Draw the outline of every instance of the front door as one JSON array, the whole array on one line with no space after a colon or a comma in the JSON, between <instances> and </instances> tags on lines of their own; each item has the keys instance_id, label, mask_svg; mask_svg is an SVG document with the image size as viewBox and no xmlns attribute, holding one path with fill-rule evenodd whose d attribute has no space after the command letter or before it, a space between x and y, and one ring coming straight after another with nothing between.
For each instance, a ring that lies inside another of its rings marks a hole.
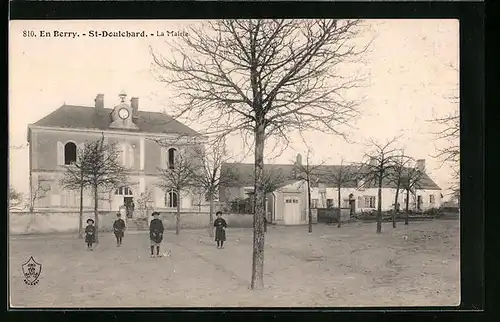
<instances>
[{"instance_id":1,"label":"front door","mask_svg":"<svg viewBox=\"0 0 500 322\"><path fill-rule=\"evenodd\" d=\"M285 196L284 216L284 220L285 224L290 225L295 225L300 224L300 207L299 198L294 196Z\"/></svg>"},{"instance_id":2,"label":"front door","mask_svg":"<svg viewBox=\"0 0 500 322\"><path fill-rule=\"evenodd\" d=\"M124 204L126 208L126 212L127 218L132 218L133 216L134 208L133 197L124 197Z\"/></svg>"}]
</instances>

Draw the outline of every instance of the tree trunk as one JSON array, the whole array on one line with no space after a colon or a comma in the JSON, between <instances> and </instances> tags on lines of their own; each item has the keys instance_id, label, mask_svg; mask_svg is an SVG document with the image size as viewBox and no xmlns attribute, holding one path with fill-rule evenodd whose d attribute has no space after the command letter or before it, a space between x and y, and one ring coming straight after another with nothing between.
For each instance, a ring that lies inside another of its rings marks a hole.
<instances>
[{"instance_id":1,"label":"tree trunk","mask_svg":"<svg viewBox=\"0 0 500 322\"><path fill-rule=\"evenodd\" d=\"M382 179L380 176L378 184L378 196L377 215L377 233L381 233L382 223L382 212L381 208L382 204Z\"/></svg>"},{"instance_id":2,"label":"tree trunk","mask_svg":"<svg viewBox=\"0 0 500 322\"><path fill-rule=\"evenodd\" d=\"M32 182L32 172L30 169L29 176L30 193L30 197L29 208L30 213L33 213L34 209L33 189ZM30 165L31 163L31 157L30 159ZM30 145L30 149L31 151L31 147ZM31 170L31 165L30 168Z\"/></svg>"},{"instance_id":3,"label":"tree trunk","mask_svg":"<svg viewBox=\"0 0 500 322\"><path fill-rule=\"evenodd\" d=\"M340 191L341 187L339 186L337 187L338 191L338 207L339 211L338 216L338 223L337 227L340 228L341 228L341 189Z\"/></svg>"},{"instance_id":4,"label":"tree trunk","mask_svg":"<svg viewBox=\"0 0 500 322\"><path fill-rule=\"evenodd\" d=\"M406 189L406 202L405 209L406 207L405 216L405 225L408 225L409 223L409 197L410 189Z\"/></svg>"},{"instance_id":5,"label":"tree trunk","mask_svg":"<svg viewBox=\"0 0 500 322\"><path fill-rule=\"evenodd\" d=\"M209 203L210 201L209 212L209 227L208 225L209 235L210 237L214 237L213 220L214 201L213 195L214 194L210 193L210 198Z\"/></svg>"},{"instance_id":6,"label":"tree trunk","mask_svg":"<svg viewBox=\"0 0 500 322\"><path fill-rule=\"evenodd\" d=\"M94 207L95 225L96 230L95 235L95 243L98 244L99 242L99 225L98 206L98 186L94 186Z\"/></svg>"},{"instance_id":7,"label":"tree trunk","mask_svg":"<svg viewBox=\"0 0 500 322\"><path fill-rule=\"evenodd\" d=\"M394 210L392 217L392 222L393 228L396 228L396 217L399 211L398 203L399 195L399 188L400 184L398 182L396 189L395 197Z\"/></svg>"},{"instance_id":8,"label":"tree trunk","mask_svg":"<svg viewBox=\"0 0 500 322\"><path fill-rule=\"evenodd\" d=\"M312 233L312 219L311 202L310 183L309 177L308 176L307 183L308 201L308 232L311 233Z\"/></svg>"},{"instance_id":9,"label":"tree trunk","mask_svg":"<svg viewBox=\"0 0 500 322\"><path fill-rule=\"evenodd\" d=\"M264 203L264 188L262 183L264 166L263 153L264 155L265 131L264 125L262 123L256 125L255 134L255 189L254 200L255 210L253 224L253 247L252 266L251 289L262 289L264 286L263 280L264 260L264 218L265 214Z\"/></svg>"},{"instance_id":10,"label":"tree trunk","mask_svg":"<svg viewBox=\"0 0 500 322\"><path fill-rule=\"evenodd\" d=\"M83 238L83 192L84 188L82 184L80 187L80 202L79 221L79 231L78 229L79 238Z\"/></svg>"},{"instance_id":11,"label":"tree trunk","mask_svg":"<svg viewBox=\"0 0 500 322\"><path fill-rule=\"evenodd\" d=\"M179 235L180 229L180 212L181 204L180 191L178 190L177 206L176 219L176 235Z\"/></svg>"}]
</instances>

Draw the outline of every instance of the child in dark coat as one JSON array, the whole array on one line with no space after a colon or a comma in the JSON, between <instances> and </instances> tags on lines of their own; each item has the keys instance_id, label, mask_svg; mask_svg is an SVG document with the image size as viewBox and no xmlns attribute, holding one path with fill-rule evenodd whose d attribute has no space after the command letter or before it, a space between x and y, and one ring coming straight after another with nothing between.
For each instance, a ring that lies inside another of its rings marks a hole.
<instances>
[{"instance_id":1,"label":"child in dark coat","mask_svg":"<svg viewBox=\"0 0 500 322\"><path fill-rule=\"evenodd\" d=\"M113 226L114 232L116 239L117 243L117 247L121 246L123 237L124 235L124 231L126 226L124 220L120 218L122 214L118 213L117 215L117 219L114 221Z\"/></svg>"},{"instance_id":2,"label":"child in dark coat","mask_svg":"<svg viewBox=\"0 0 500 322\"><path fill-rule=\"evenodd\" d=\"M162 222L159 218L159 213L157 212L153 212L152 215L154 218L150 223L150 227L151 253L151 257L155 257L154 253L154 249L156 245L156 255L157 257L161 257L160 252L160 245L162 241L163 237L164 227Z\"/></svg>"},{"instance_id":3,"label":"child in dark coat","mask_svg":"<svg viewBox=\"0 0 500 322\"><path fill-rule=\"evenodd\" d=\"M217 210L216 214L217 218L214 222L214 226L216 230L215 233L215 240L217 243L217 248L224 248L223 246L224 242L226 239L226 233L225 231L227 227L227 223L226 222L222 217L222 212Z\"/></svg>"},{"instance_id":4,"label":"child in dark coat","mask_svg":"<svg viewBox=\"0 0 500 322\"><path fill-rule=\"evenodd\" d=\"M88 224L85 229L85 241L87 244L87 249L89 250L93 250L92 244L95 243L95 237L96 229L94 225L94 220L89 218L86 222Z\"/></svg>"}]
</instances>

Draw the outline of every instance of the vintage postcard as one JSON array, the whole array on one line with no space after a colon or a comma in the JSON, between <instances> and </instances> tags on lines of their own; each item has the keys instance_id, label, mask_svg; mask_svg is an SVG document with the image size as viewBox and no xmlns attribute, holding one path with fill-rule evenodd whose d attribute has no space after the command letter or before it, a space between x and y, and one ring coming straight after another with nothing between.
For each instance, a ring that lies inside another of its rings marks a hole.
<instances>
[{"instance_id":1,"label":"vintage postcard","mask_svg":"<svg viewBox=\"0 0 500 322\"><path fill-rule=\"evenodd\" d=\"M459 75L459 21L450 19L376 20L242 20L13 20L9 27L9 305L14 308L239 307L308 307L455 306L460 304Z\"/></svg>"}]
</instances>

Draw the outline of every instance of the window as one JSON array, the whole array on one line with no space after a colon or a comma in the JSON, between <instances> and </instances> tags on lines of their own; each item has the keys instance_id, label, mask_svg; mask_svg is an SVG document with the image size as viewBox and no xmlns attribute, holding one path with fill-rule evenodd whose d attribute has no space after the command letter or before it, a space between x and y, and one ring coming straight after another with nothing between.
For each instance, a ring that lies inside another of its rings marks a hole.
<instances>
[{"instance_id":1,"label":"window","mask_svg":"<svg viewBox=\"0 0 500 322\"><path fill-rule=\"evenodd\" d=\"M175 148L171 148L169 149L168 150L168 168L170 169L174 169L175 165L175 159L177 150Z\"/></svg>"},{"instance_id":2,"label":"window","mask_svg":"<svg viewBox=\"0 0 500 322\"><path fill-rule=\"evenodd\" d=\"M311 208L318 208L319 200L317 199L312 199L311 202Z\"/></svg>"},{"instance_id":3,"label":"window","mask_svg":"<svg viewBox=\"0 0 500 322\"><path fill-rule=\"evenodd\" d=\"M67 165L72 164L70 163L76 162L77 153L77 149L76 144L72 142L69 142L65 144L64 149L64 164Z\"/></svg>"},{"instance_id":4,"label":"window","mask_svg":"<svg viewBox=\"0 0 500 322\"><path fill-rule=\"evenodd\" d=\"M176 192L175 191L171 191L165 194L165 206L168 207L172 208L176 208L178 204L178 196Z\"/></svg>"},{"instance_id":5,"label":"window","mask_svg":"<svg viewBox=\"0 0 500 322\"><path fill-rule=\"evenodd\" d=\"M133 194L133 190L128 187L120 187L115 190L115 195L132 196Z\"/></svg>"},{"instance_id":6,"label":"window","mask_svg":"<svg viewBox=\"0 0 500 322\"><path fill-rule=\"evenodd\" d=\"M298 199L293 199L293 203L298 203Z\"/></svg>"},{"instance_id":7,"label":"window","mask_svg":"<svg viewBox=\"0 0 500 322\"><path fill-rule=\"evenodd\" d=\"M375 203L376 199L375 196L365 196L364 199L364 208L375 208Z\"/></svg>"},{"instance_id":8,"label":"window","mask_svg":"<svg viewBox=\"0 0 500 322\"><path fill-rule=\"evenodd\" d=\"M80 196L79 192L71 190L64 189L61 195L61 205L69 207L73 207L79 205L80 201Z\"/></svg>"},{"instance_id":9,"label":"window","mask_svg":"<svg viewBox=\"0 0 500 322\"><path fill-rule=\"evenodd\" d=\"M430 204L434 204L435 202L435 196L433 195L429 195L429 202Z\"/></svg>"},{"instance_id":10,"label":"window","mask_svg":"<svg viewBox=\"0 0 500 322\"><path fill-rule=\"evenodd\" d=\"M134 148L128 143L122 143L120 149L120 151L122 159L122 165L128 168L133 168L134 164Z\"/></svg>"},{"instance_id":11,"label":"window","mask_svg":"<svg viewBox=\"0 0 500 322\"><path fill-rule=\"evenodd\" d=\"M327 208L332 208L333 206L333 204L334 200L332 199L327 199Z\"/></svg>"}]
</instances>

